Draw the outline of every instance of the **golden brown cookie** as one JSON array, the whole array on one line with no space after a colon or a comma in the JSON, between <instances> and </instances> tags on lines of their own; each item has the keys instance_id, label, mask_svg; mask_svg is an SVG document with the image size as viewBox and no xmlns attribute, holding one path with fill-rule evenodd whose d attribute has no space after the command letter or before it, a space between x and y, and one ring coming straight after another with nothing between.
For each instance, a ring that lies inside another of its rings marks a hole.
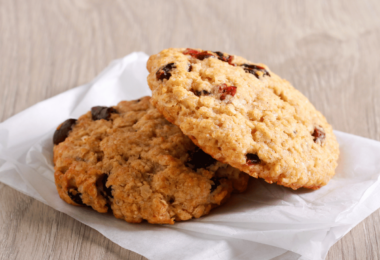
<instances>
[{"instance_id":1,"label":"golden brown cookie","mask_svg":"<svg viewBox=\"0 0 380 260\"><path fill-rule=\"evenodd\" d=\"M107 212L110 208L116 217L136 224L145 219L150 223L161 224L172 224L176 221L181 221L200 217L209 213L211 209L223 203L230 195L233 190L242 191L246 189L249 176L230 166L217 161L194 145L191 140L182 133L178 127L168 122L149 102L150 96L136 101L123 101L114 107L95 107L77 120L69 119L59 126L53 137L54 147L55 181L59 196L69 204L88 206L99 212Z\"/></svg>"},{"instance_id":2,"label":"golden brown cookie","mask_svg":"<svg viewBox=\"0 0 380 260\"><path fill-rule=\"evenodd\" d=\"M326 184L334 174L339 154L338 144L331 127L321 113L317 111L305 96L291 86L289 82L279 77L262 64L255 64L237 56L233 56L225 53L181 48L183 49L167 49L150 57L146 66L149 71L148 84L153 92L152 103L169 121L179 126L184 134L188 135L199 147L216 159L239 169L254 177L260 177L271 183L275 183L296 189L302 187L317 189Z\"/></svg>"}]
</instances>

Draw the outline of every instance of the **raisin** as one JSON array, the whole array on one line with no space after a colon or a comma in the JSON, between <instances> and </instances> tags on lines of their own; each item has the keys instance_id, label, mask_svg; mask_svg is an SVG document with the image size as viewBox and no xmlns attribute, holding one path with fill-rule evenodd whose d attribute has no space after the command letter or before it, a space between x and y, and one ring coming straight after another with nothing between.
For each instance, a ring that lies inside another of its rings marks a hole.
<instances>
[{"instance_id":1,"label":"raisin","mask_svg":"<svg viewBox=\"0 0 380 260\"><path fill-rule=\"evenodd\" d=\"M222 179L228 179L225 177L221 177L219 178L215 176L210 179L210 180L214 182L215 183L211 186L210 193L211 193L216 190L219 185L220 187L221 182L219 181Z\"/></svg>"},{"instance_id":2,"label":"raisin","mask_svg":"<svg viewBox=\"0 0 380 260\"><path fill-rule=\"evenodd\" d=\"M174 63L170 63L168 64L163 66L157 70L156 74L156 78L157 80L161 80L165 79L169 80L169 78L173 75L170 73L172 69L176 68L175 64Z\"/></svg>"},{"instance_id":3,"label":"raisin","mask_svg":"<svg viewBox=\"0 0 380 260\"><path fill-rule=\"evenodd\" d=\"M216 160L208 154L207 154L201 149L197 147L194 151L189 151L190 158L187 164L188 164L189 167L195 170L199 169L200 168L205 168L216 162Z\"/></svg>"},{"instance_id":4,"label":"raisin","mask_svg":"<svg viewBox=\"0 0 380 260\"><path fill-rule=\"evenodd\" d=\"M195 91L195 95L197 96L208 95L211 93L205 90L200 90L202 91Z\"/></svg>"},{"instance_id":5,"label":"raisin","mask_svg":"<svg viewBox=\"0 0 380 260\"><path fill-rule=\"evenodd\" d=\"M216 190L217 187L221 184L218 178L214 177L210 179L215 183L213 184L212 185L210 190L210 194L211 193Z\"/></svg>"},{"instance_id":6,"label":"raisin","mask_svg":"<svg viewBox=\"0 0 380 260\"><path fill-rule=\"evenodd\" d=\"M106 195L110 198L113 198L112 190L112 186L111 185L108 187L106 187L106 183L108 178L108 175L106 175L106 177L103 183L103 190L104 190Z\"/></svg>"},{"instance_id":7,"label":"raisin","mask_svg":"<svg viewBox=\"0 0 380 260\"><path fill-rule=\"evenodd\" d=\"M103 174L101 175L100 175L96 182L97 189L99 194L101 195L109 202L111 198L113 198L112 190L112 186L107 187L106 185L108 178L108 174Z\"/></svg>"},{"instance_id":8,"label":"raisin","mask_svg":"<svg viewBox=\"0 0 380 260\"><path fill-rule=\"evenodd\" d=\"M77 191L79 190L73 189L72 189L68 191L68 194L72 201L79 205L85 206L85 205L82 200L81 195L82 194Z\"/></svg>"},{"instance_id":9,"label":"raisin","mask_svg":"<svg viewBox=\"0 0 380 260\"><path fill-rule=\"evenodd\" d=\"M226 56L221 52L217 51L213 52L216 53L218 57L219 60L226 62L227 62L231 65L234 66L236 65L232 63L232 61L234 57L235 56L230 55Z\"/></svg>"},{"instance_id":10,"label":"raisin","mask_svg":"<svg viewBox=\"0 0 380 260\"><path fill-rule=\"evenodd\" d=\"M193 68L191 64L190 63L188 70L188 72L191 72Z\"/></svg>"},{"instance_id":11,"label":"raisin","mask_svg":"<svg viewBox=\"0 0 380 260\"><path fill-rule=\"evenodd\" d=\"M68 119L62 123L57 129L54 134L53 139L53 143L56 145L64 141L68 137L69 133L72 129L75 124L76 124L77 120L75 119Z\"/></svg>"},{"instance_id":12,"label":"raisin","mask_svg":"<svg viewBox=\"0 0 380 260\"><path fill-rule=\"evenodd\" d=\"M223 100L225 99L227 95L231 95L232 97L236 94L237 88L238 87L232 86L226 86L228 85L224 83L218 86L219 88L219 93L223 93L222 94L220 97L221 100Z\"/></svg>"},{"instance_id":13,"label":"raisin","mask_svg":"<svg viewBox=\"0 0 380 260\"><path fill-rule=\"evenodd\" d=\"M247 74L248 73L249 73L259 78L259 74L258 71L261 71L263 74L263 76L270 76L269 72L263 67L257 65L249 64L243 64L241 65Z\"/></svg>"},{"instance_id":14,"label":"raisin","mask_svg":"<svg viewBox=\"0 0 380 260\"><path fill-rule=\"evenodd\" d=\"M97 120L104 119L108 121L110 118L112 113L117 113L117 110L111 107L96 106L91 108L92 120Z\"/></svg>"},{"instance_id":15,"label":"raisin","mask_svg":"<svg viewBox=\"0 0 380 260\"><path fill-rule=\"evenodd\" d=\"M325 139L326 135L323 128L319 126L317 127L315 127L314 132L313 131L312 135L314 138L314 142L318 143L322 143Z\"/></svg>"},{"instance_id":16,"label":"raisin","mask_svg":"<svg viewBox=\"0 0 380 260\"><path fill-rule=\"evenodd\" d=\"M249 152L246 156L247 160L246 163L249 165L259 164L261 161L259 157L258 156L258 155L250 153Z\"/></svg>"},{"instance_id":17,"label":"raisin","mask_svg":"<svg viewBox=\"0 0 380 260\"><path fill-rule=\"evenodd\" d=\"M226 61L225 58L224 54L223 53L218 51L214 51L214 53L216 53L218 57L219 60Z\"/></svg>"}]
</instances>

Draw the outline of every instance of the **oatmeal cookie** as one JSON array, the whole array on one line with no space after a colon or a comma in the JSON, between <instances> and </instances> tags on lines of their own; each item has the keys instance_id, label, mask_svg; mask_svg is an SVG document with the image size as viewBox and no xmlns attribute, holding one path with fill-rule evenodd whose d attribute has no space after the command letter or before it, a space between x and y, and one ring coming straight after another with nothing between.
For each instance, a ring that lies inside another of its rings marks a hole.
<instances>
[{"instance_id":1,"label":"oatmeal cookie","mask_svg":"<svg viewBox=\"0 0 380 260\"><path fill-rule=\"evenodd\" d=\"M143 220L156 224L172 224L176 221L181 221L200 217L209 213L211 209L223 203L234 190L242 192L246 189L249 176L230 166L217 161L193 144L191 140L181 132L178 127L168 122L150 103L150 96L134 101L123 101L114 107L94 107L87 113L78 119L68 119L58 127L53 137L54 147L55 182L60 197L69 204L75 205L90 206L96 211L104 213L111 209L115 217L137 224Z\"/></svg>"},{"instance_id":2,"label":"oatmeal cookie","mask_svg":"<svg viewBox=\"0 0 380 260\"><path fill-rule=\"evenodd\" d=\"M298 91L288 82L270 71L268 67L262 64L256 64L239 57L216 51L209 51L181 48L183 49L166 49L148 59L147 68L149 72L148 83L153 92L152 103L169 121L175 124L202 149L216 159L239 169L254 177L264 178L268 183L274 183L295 189L302 187L317 189L327 184L336 171L339 148L331 127L321 113Z\"/></svg>"}]
</instances>

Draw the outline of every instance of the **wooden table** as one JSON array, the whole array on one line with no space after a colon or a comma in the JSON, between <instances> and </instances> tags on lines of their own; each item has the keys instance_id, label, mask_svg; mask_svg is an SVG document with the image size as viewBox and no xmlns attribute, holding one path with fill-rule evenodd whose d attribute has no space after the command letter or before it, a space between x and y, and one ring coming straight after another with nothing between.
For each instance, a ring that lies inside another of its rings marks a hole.
<instances>
[{"instance_id":1,"label":"wooden table","mask_svg":"<svg viewBox=\"0 0 380 260\"><path fill-rule=\"evenodd\" d=\"M134 51L144 51L150 55L168 47L197 47L212 50L219 50L243 56L253 61L265 63L274 71L291 82L308 97L336 129L380 141L380 0L293 1L223 0L192 1L72 0L0 0L0 122L38 102L89 81L113 60ZM122 248L105 238L96 231L49 207L0 183L0 259L144 259L140 255ZM332 247L326 259L380 259L380 211L376 211Z\"/></svg>"}]
</instances>

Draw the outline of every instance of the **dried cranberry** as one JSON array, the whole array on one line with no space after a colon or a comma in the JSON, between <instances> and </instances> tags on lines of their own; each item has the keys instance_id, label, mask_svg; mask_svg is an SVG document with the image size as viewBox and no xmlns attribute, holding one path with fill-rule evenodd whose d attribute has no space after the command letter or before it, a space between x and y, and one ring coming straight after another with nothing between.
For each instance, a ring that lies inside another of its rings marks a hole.
<instances>
[{"instance_id":1,"label":"dried cranberry","mask_svg":"<svg viewBox=\"0 0 380 260\"><path fill-rule=\"evenodd\" d=\"M325 139L326 135L323 128L319 126L317 127L315 127L314 132L313 131L312 135L314 138L314 142L318 143L322 143Z\"/></svg>"},{"instance_id":2,"label":"dried cranberry","mask_svg":"<svg viewBox=\"0 0 380 260\"><path fill-rule=\"evenodd\" d=\"M232 61L234 58L234 56L230 55L228 58L227 62L231 65L233 66L237 66L236 65L232 63Z\"/></svg>"},{"instance_id":3,"label":"dried cranberry","mask_svg":"<svg viewBox=\"0 0 380 260\"><path fill-rule=\"evenodd\" d=\"M111 107L96 106L91 108L92 120L96 121L97 120L103 119L108 121L110 118L112 113L117 113L117 110Z\"/></svg>"},{"instance_id":4,"label":"dried cranberry","mask_svg":"<svg viewBox=\"0 0 380 260\"><path fill-rule=\"evenodd\" d=\"M263 74L263 76L270 76L269 72L263 67L257 65L249 64L243 64L241 65L247 74L248 73L249 73L259 78L259 74L258 71L261 71Z\"/></svg>"},{"instance_id":5,"label":"dried cranberry","mask_svg":"<svg viewBox=\"0 0 380 260\"><path fill-rule=\"evenodd\" d=\"M259 157L258 156L258 155L250 153L249 152L246 156L247 159L246 162L249 166L250 165L259 164L261 161Z\"/></svg>"},{"instance_id":6,"label":"dried cranberry","mask_svg":"<svg viewBox=\"0 0 380 260\"><path fill-rule=\"evenodd\" d=\"M227 95L231 95L232 97L236 94L237 88L238 87L232 86L226 86L228 85L224 83L220 85L219 86L219 93L223 93L222 94L220 97L221 100L223 100L225 99Z\"/></svg>"},{"instance_id":7,"label":"dried cranberry","mask_svg":"<svg viewBox=\"0 0 380 260\"><path fill-rule=\"evenodd\" d=\"M82 194L77 191L79 190L74 189L70 189L68 192L68 194L72 201L79 205L85 206L85 205L82 200L81 195Z\"/></svg>"},{"instance_id":8,"label":"dried cranberry","mask_svg":"<svg viewBox=\"0 0 380 260\"><path fill-rule=\"evenodd\" d=\"M188 164L187 162L188 167L192 168L192 169L196 170L200 168L205 168L216 162L216 160L208 154L207 154L201 149L197 147L194 151L189 151L190 158L189 159Z\"/></svg>"},{"instance_id":9,"label":"dried cranberry","mask_svg":"<svg viewBox=\"0 0 380 260\"><path fill-rule=\"evenodd\" d=\"M211 54L206 51L204 51L200 53L196 55L195 54L195 58L200 59L198 60L203 60L210 57L215 57L215 56Z\"/></svg>"},{"instance_id":10,"label":"dried cranberry","mask_svg":"<svg viewBox=\"0 0 380 260\"><path fill-rule=\"evenodd\" d=\"M200 52L196 50L187 48L183 53L183 54L187 55L187 54L191 56L200 60L203 60L210 57L215 57L215 56L207 51L204 51Z\"/></svg>"},{"instance_id":11,"label":"dried cranberry","mask_svg":"<svg viewBox=\"0 0 380 260\"><path fill-rule=\"evenodd\" d=\"M195 91L195 95L200 96L204 95L208 95L211 93L205 90L200 90L202 91Z\"/></svg>"},{"instance_id":12,"label":"dried cranberry","mask_svg":"<svg viewBox=\"0 0 380 260\"><path fill-rule=\"evenodd\" d=\"M168 64L163 66L157 70L156 74L156 78L157 80L161 80L165 79L169 80L169 78L173 75L170 73L172 69L176 68L175 64L174 63L170 63Z\"/></svg>"},{"instance_id":13,"label":"dried cranberry","mask_svg":"<svg viewBox=\"0 0 380 260\"><path fill-rule=\"evenodd\" d=\"M192 56L196 55L197 54L201 52L198 51L193 49L187 48L183 53L183 54L188 55L188 54Z\"/></svg>"},{"instance_id":14,"label":"dried cranberry","mask_svg":"<svg viewBox=\"0 0 380 260\"><path fill-rule=\"evenodd\" d=\"M53 143L56 145L64 141L68 137L69 133L72 129L75 124L76 124L77 120L75 119L68 119L62 123L57 129L54 134L53 139Z\"/></svg>"}]
</instances>

